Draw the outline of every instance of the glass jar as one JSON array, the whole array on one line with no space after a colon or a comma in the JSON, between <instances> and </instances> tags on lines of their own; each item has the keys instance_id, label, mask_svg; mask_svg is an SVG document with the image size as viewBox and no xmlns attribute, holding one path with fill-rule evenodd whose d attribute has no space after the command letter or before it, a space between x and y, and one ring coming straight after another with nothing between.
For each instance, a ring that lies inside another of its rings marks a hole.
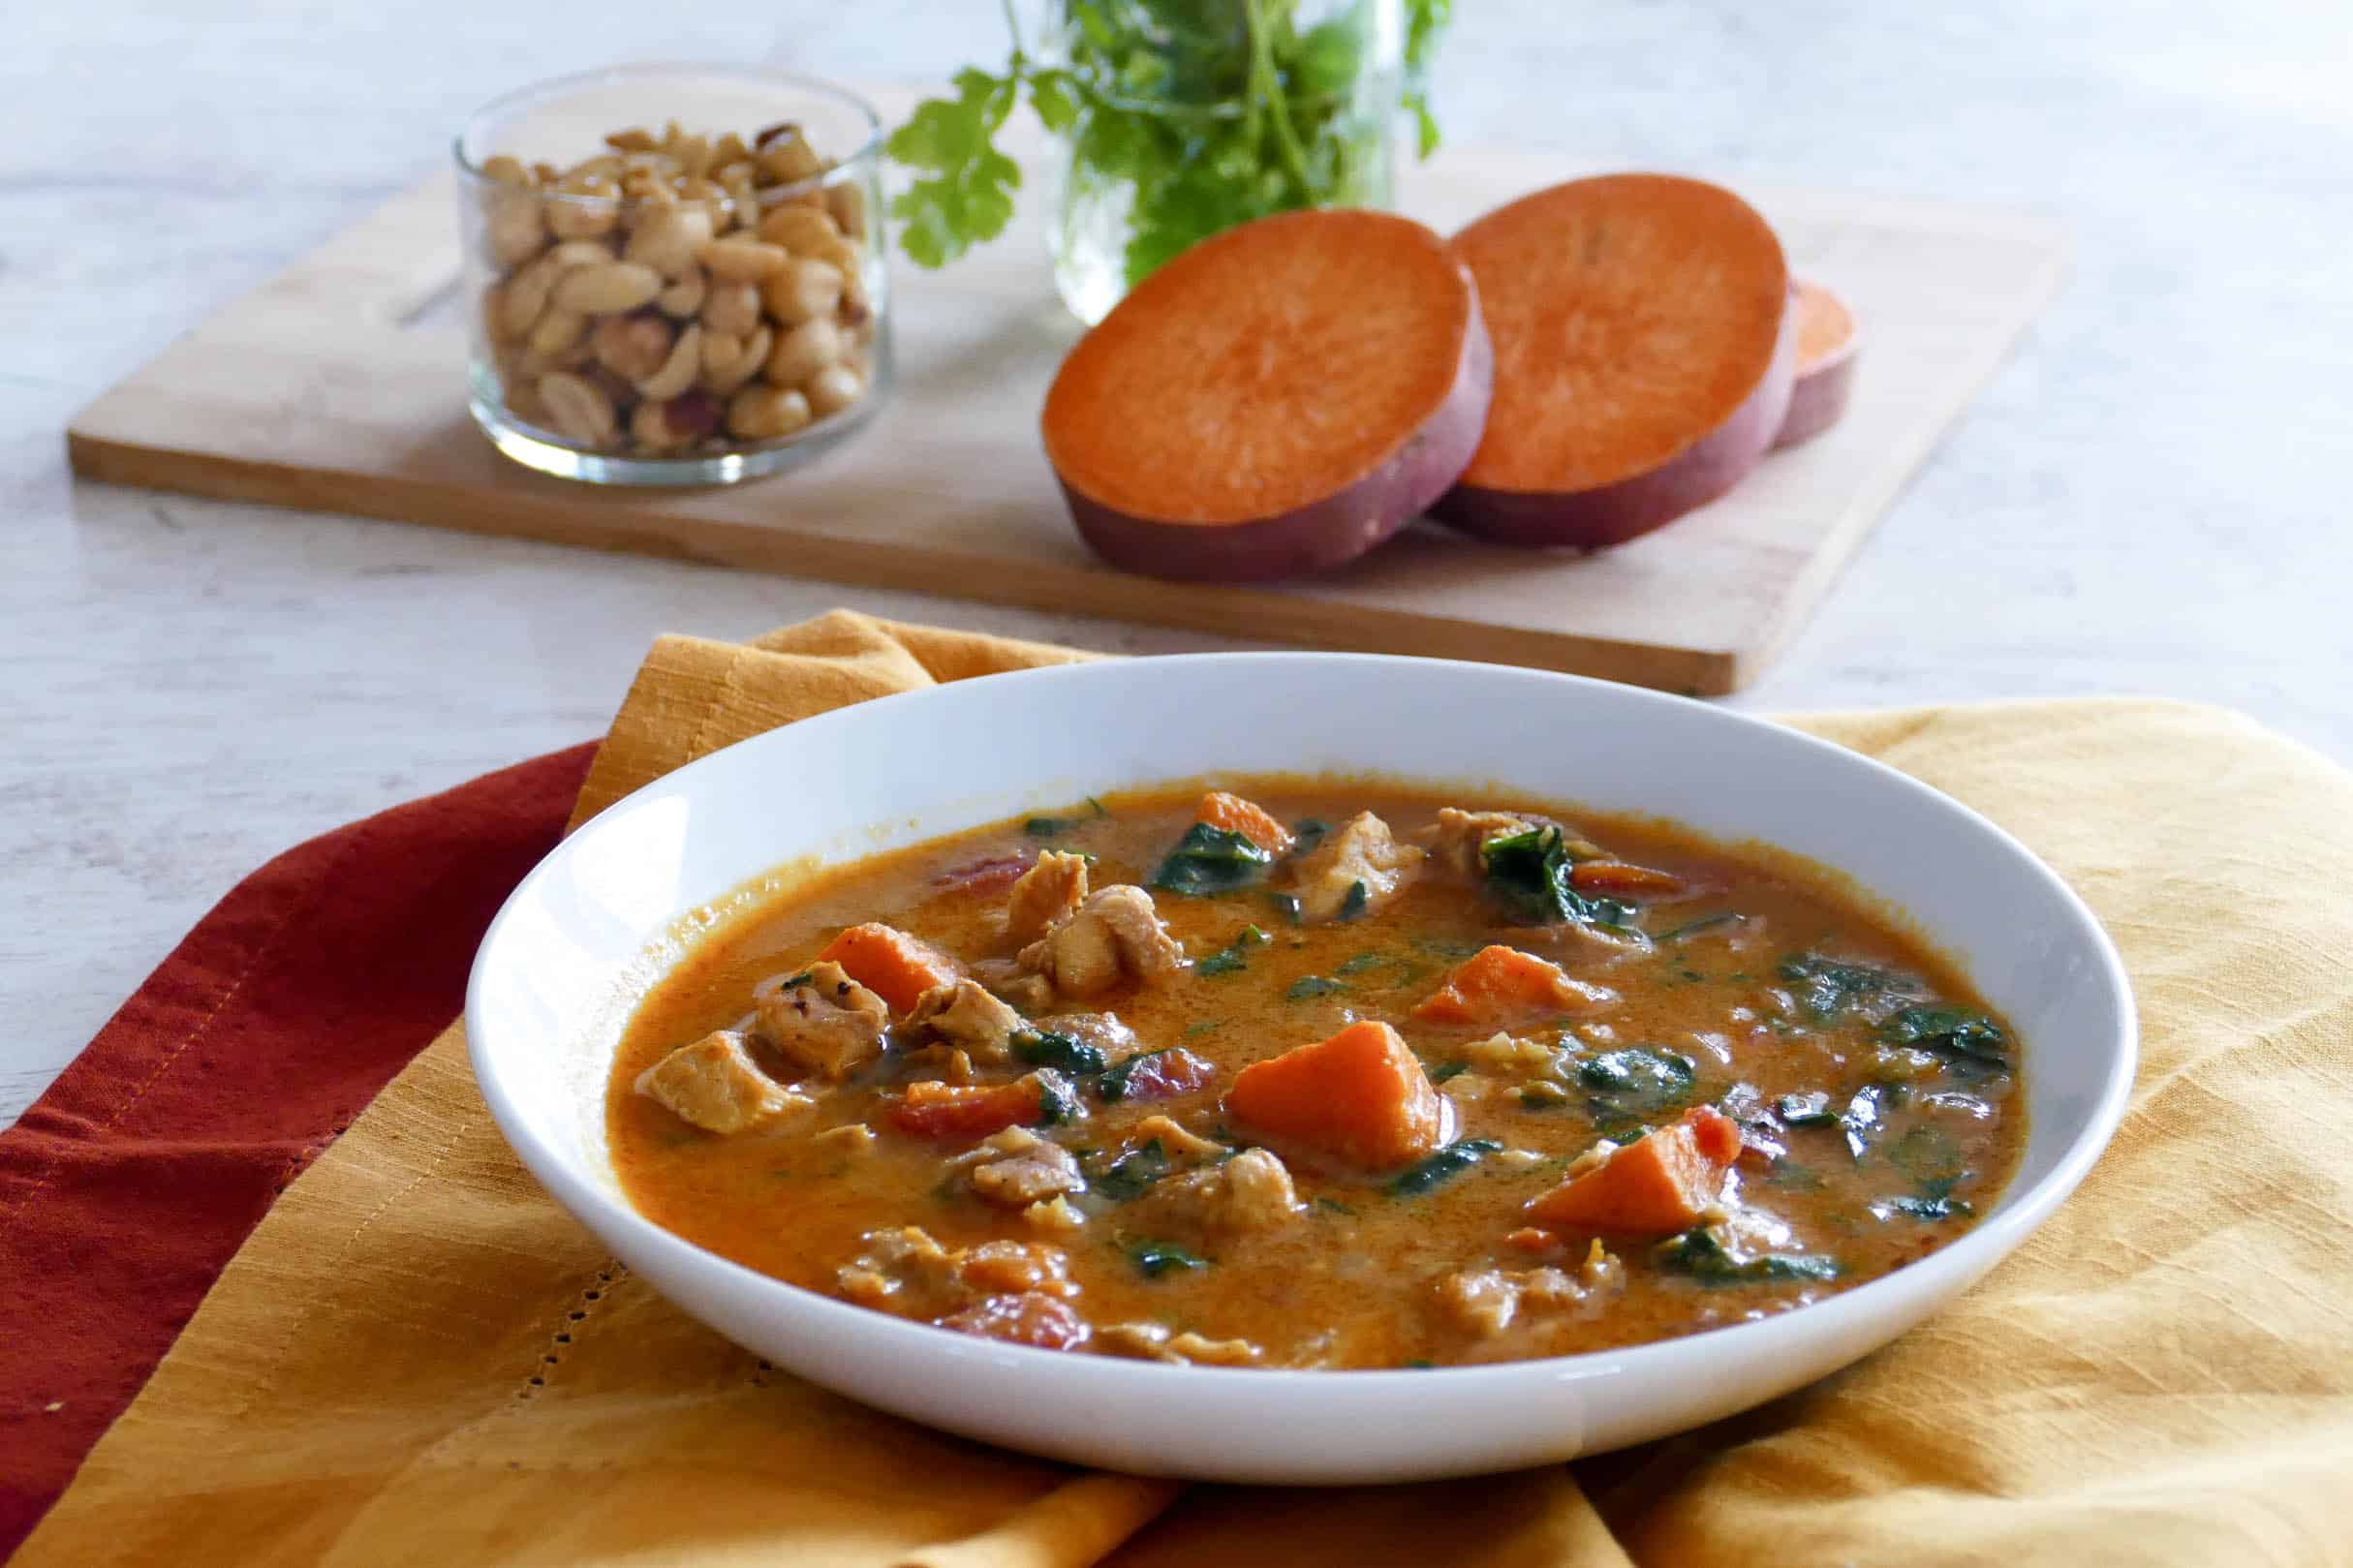
<instances>
[{"instance_id":1,"label":"glass jar","mask_svg":"<svg viewBox=\"0 0 2353 1568\"><path fill-rule=\"evenodd\" d=\"M1092 325L1151 270L1201 237L1254 217L1308 206L1389 207L1394 200L1394 128L1406 84L1403 0L1049 0L1041 54L1083 83L1073 124L1058 139L1046 231L1058 291L1071 312Z\"/></svg>"},{"instance_id":2,"label":"glass jar","mask_svg":"<svg viewBox=\"0 0 2353 1568\"><path fill-rule=\"evenodd\" d=\"M771 474L829 448L868 421L889 394L894 369L880 181L882 122L866 102L830 84L779 72L720 66L636 66L562 77L499 98L469 119L454 143L474 418L503 453L530 467L566 477L618 484L717 484Z\"/></svg>"}]
</instances>

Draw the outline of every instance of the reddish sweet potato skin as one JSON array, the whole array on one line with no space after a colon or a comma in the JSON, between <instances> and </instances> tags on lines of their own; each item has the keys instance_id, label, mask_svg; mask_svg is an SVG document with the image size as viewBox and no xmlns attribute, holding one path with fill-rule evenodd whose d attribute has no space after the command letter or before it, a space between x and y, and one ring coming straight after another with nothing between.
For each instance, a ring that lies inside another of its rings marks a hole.
<instances>
[{"instance_id":1,"label":"reddish sweet potato skin","mask_svg":"<svg viewBox=\"0 0 2353 1568\"><path fill-rule=\"evenodd\" d=\"M1845 331L1834 352L1813 359L1802 354L1793 384L1789 404L1774 443L1775 450L1797 446L1826 431L1842 418L1850 401L1859 348L1859 334L1851 312L1842 300L1818 285L1793 282L1793 294L1810 291L1825 298Z\"/></svg>"},{"instance_id":2,"label":"reddish sweet potato skin","mask_svg":"<svg viewBox=\"0 0 2353 1568\"><path fill-rule=\"evenodd\" d=\"M1492 395L1494 369L1492 347L1473 288L1471 313L1452 384L1436 414L1373 470L1332 496L1280 515L1229 525L1175 524L1131 515L1099 503L1058 478L1079 534L1103 559L1125 569L1168 579L1228 583L1270 580L1330 569L1354 560L1391 537L1453 487L1478 446Z\"/></svg>"},{"instance_id":3,"label":"reddish sweet potato skin","mask_svg":"<svg viewBox=\"0 0 2353 1568\"><path fill-rule=\"evenodd\" d=\"M1842 419L1851 398L1855 356L1850 349L1833 361L1811 370L1794 384L1787 411L1773 446L1777 449L1794 446L1823 433Z\"/></svg>"},{"instance_id":4,"label":"reddish sweet potato skin","mask_svg":"<svg viewBox=\"0 0 2353 1568\"><path fill-rule=\"evenodd\" d=\"M1595 550L1622 544L1671 522L1731 490L1775 444L1786 420L1795 381L1797 337L1794 302L1784 313L1767 373L1730 417L1658 468L1591 490L1558 493L1507 491L1458 483L1430 510L1431 517L1488 541L1529 547Z\"/></svg>"}]
</instances>

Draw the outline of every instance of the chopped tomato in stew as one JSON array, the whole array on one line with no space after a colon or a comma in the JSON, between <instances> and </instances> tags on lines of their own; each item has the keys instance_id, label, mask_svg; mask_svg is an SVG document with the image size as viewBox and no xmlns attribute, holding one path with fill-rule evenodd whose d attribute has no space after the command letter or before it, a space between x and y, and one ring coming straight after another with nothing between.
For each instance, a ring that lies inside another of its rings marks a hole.
<instances>
[{"instance_id":1,"label":"chopped tomato in stew","mask_svg":"<svg viewBox=\"0 0 2353 1568\"><path fill-rule=\"evenodd\" d=\"M1021 1345L1192 1365L1310 1368L1418 1367L1541 1357L1640 1343L1792 1309L1885 1274L1959 1237L2001 1193L2025 1138L2018 1040L1947 963L1821 870L1762 846L1729 849L1666 824L1534 804L1284 776L1218 780L1106 796L823 871L722 920L640 1003L622 1043L609 1100L610 1149L639 1210L689 1240L790 1282L919 1321Z\"/></svg>"}]
</instances>

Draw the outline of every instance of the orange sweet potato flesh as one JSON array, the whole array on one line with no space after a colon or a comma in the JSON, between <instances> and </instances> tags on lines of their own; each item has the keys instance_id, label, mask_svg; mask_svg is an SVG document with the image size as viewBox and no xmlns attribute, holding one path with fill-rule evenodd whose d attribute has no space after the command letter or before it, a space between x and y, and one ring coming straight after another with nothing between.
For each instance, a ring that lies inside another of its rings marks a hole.
<instances>
[{"instance_id":1,"label":"orange sweet potato flesh","mask_svg":"<svg viewBox=\"0 0 2353 1568\"><path fill-rule=\"evenodd\" d=\"M1195 819L1221 829L1241 834L1261 848L1278 855L1286 852L1294 843L1294 836L1285 825L1253 802L1225 791L1214 790L1204 795L1196 810Z\"/></svg>"},{"instance_id":2,"label":"orange sweet potato flesh","mask_svg":"<svg viewBox=\"0 0 2353 1568\"><path fill-rule=\"evenodd\" d=\"M1696 1223L1720 1191L1724 1174L1738 1154L1741 1141L1737 1125L1715 1110L1700 1107L1670 1126L1656 1130L1613 1153L1606 1161L1529 1203L1525 1212L1531 1220L1547 1228L1620 1236L1662 1236L1680 1233Z\"/></svg>"},{"instance_id":3,"label":"orange sweet potato flesh","mask_svg":"<svg viewBox=\"0 0 2353 1568\"><path fill-rule=\"evenodd\" d=\"M818 956L819 961L833 961L856 981L881 997L894 1012L908 1012L926 990L957 979L963 970L954 959L915 938L882 923L865 923L843 930Z\"/></svg>"},{"instance_id":4,"label":"orange sweet potato flesh","mask_svg":"<svg viewBox=\"0 0 2353 1568\"><path fill-rule=\"evenodd\" d=\"M1471 274L1435 232L1404 217L1357 209L1282 213L1242 225L1199 243L1151 274L1069 353L1049 390L1042 416L1042 441L1082 538L1108 561L1127 569L1174 578L1244 582L1338 567L1379 544L1449 488L1477 445L1487 410L1493 361Z\"/></svg>"},{"instance_id":5,"label":"orange sweet potato flesh","mask_svg":"<svg viewBox=\"0 0 2353 1568\"><path fill-rule=\"evenodd\" d=\"M1374 1171L1401 1166L1436 1150L1443 1140L1446 1106L1401 1036L1387 1023L1367 1020L1349 1026L1330 1037L1248 1066L1236 1075L1223 1102L1233 1121L1284 1146L1344 1165Z\"/></svg>"},{"instance_id":6,"label":"orange sweet potato flesh","mask_svg":"<svg viewBox=\"0 0 2353 1568\"><path fill-rule=\"evenodd\" d=\"M899 1130L915 1136L968 1140L988 1136L1012 1125L1038 1125L1044 1119L1045 1085L1036 1072L1010 1083L997 1086L950 1085L933 1080L912 1083L889 1112L890 1123Z\"/></svg>"},{"instance_id":7,"label":"orange sweet potato flesh","mask_svg":"<svg viewBox=\"0 0 2353 1568\"><path fill-rule=\"evenodd\" d=\"M1797 365L1790 402L1775 441L1776 448L1795 446L1826 431L1842 417L1850 400L1859 342L1858 326L1850 310L1834 292L1817 284L1800 280L1794 286Z\"/></svg>"},{"instance_id":8,"label":"orange sweet potato flesh","mask_svg":"<svg viewBox=\"0 0 2353 1568\"><path fill-rule=\"evenodd\" d=\"M1410 1010L1410 1016L1430 1023L1500 1028L1583 1008L1588 1001L1557 965L1508 946L1491 944L1454 968L1443 984Z\"/></svg>"},{"instance_id":9,"label":"orange sweet potato flesh","mask_svg":"<svg viewBox=\"0 0 2353 1568\"><path fill-rule=\"evenodd\" d=\"M1660 526L1731 489L1772 444L1783 421L1796 363L1788 267L1780 244L1761 216L1729 191L1688 178L1633 172L1573 181L1533 194L1482 217L1455 236L1452 246L1473 270L1496 353L1495 389L1485 433L1469 468L1432 515L1487 539L1528 545L1594 548L1617 544Z\"/></svg>"}]
</instances>

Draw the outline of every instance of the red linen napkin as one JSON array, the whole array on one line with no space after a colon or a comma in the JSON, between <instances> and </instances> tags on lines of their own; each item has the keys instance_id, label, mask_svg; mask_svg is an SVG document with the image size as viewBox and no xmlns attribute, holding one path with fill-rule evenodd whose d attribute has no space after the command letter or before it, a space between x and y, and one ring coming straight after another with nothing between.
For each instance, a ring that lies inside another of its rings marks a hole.
<instances>
[{"instance_id":1,"label":"red linen napkin","mask_svg":"<svg viewBox=\"0 0 2353 1568\"><path fill-rule=\"evenodd\" d=\"M557 843L596 748L590 743L546 755L339 829L289 850L245 879L198 924L0 1144L0 1559L13 1552L65 1488L86 1453L139 1390L220 1272L284 1188L461 1008L468 968L485 926L515 882Z\"/></svg>"}]
</instances>

